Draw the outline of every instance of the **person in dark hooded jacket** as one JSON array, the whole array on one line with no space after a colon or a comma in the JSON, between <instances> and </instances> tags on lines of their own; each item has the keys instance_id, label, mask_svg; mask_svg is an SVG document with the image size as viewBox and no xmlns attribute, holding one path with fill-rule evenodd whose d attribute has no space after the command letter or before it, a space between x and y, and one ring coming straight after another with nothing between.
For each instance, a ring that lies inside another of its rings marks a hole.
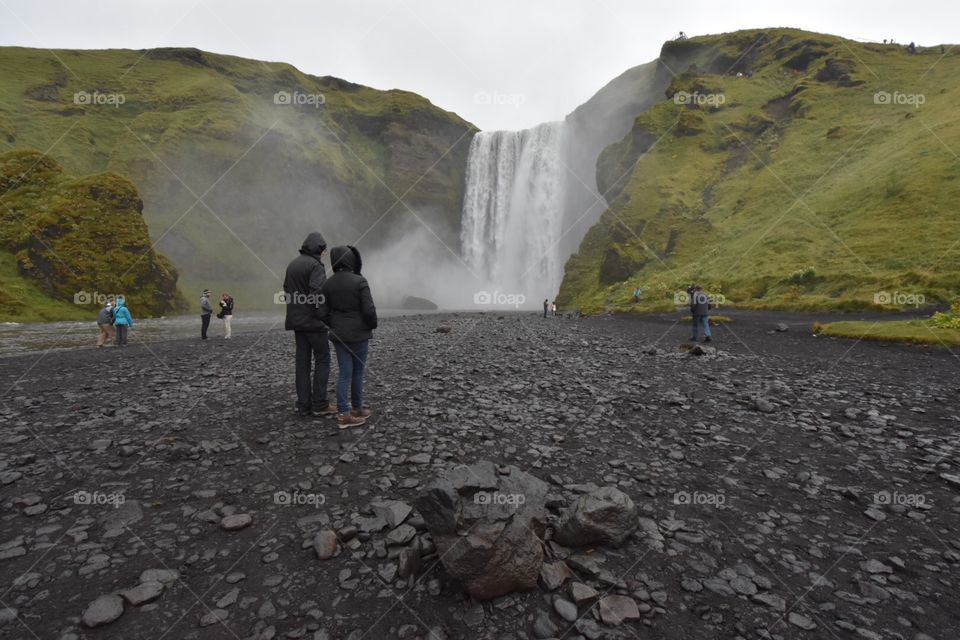
<instances>
[{"instance_id":1,"label":"person in dark hooded jacket","mask_svg":"<svg viewBox=\"0 0 960 640\"><path fill-rule=\"evenodd\" d=\"M331 264L335 274L323 285L323 292L329 315L327 320L337 356L339 372L336 388L338 423L341 428L361 425L371 416L371 411L363 406L363 394L364 374L368 351L368 342L372 337L372 330L377 328L378 322L376 310L367 280L361 275L362 261L358 250L351 246L338 246L331 249Z\"/></svg>"},{"instance_id":2,"label":"person in dark hooded jacket","mask_svg":"<svg viewBox=\"0 0 960 640\"><path fill-rule=\"evenodd\" d=\"M327 388L330 370L330 354L327 330L325 322L327 311L322 291L326 278L326 272L322 260L327 244L320 232L312 232L305 239L296 258L287 267L283 286L284 292L283 301L286 305L285 329L294 331L296 342L295 367L296 371L297 411L300 416L334 415L336 409L327 401ZM314 372L311 381L311 368Z\"/></svg>"}]
</instances>

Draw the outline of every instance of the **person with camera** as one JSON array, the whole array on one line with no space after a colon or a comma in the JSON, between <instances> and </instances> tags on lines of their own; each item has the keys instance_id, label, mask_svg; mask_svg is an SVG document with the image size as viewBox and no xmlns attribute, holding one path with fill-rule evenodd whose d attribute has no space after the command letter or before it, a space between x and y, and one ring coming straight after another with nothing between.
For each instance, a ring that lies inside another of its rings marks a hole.
<instances>
[{"instance_id":1,"label":"person with camera","mask_svg":"<svg viewBox=\"0 0 960 640\"><path fill-rule=\"evenodd\" d=\"M230 339L232 336L231 324L234 307L234 300L228 293L224 292L219 303L221 309L217 316L218 318L223 320L225 329L224 339Z\"/></svg>"}]
</instances>

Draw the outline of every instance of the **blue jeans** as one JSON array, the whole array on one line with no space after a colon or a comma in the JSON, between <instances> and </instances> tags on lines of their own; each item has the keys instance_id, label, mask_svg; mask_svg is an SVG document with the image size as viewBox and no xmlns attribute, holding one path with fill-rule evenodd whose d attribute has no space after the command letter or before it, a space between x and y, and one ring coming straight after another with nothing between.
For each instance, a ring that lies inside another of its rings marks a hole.
<instances>
[{"instance_id":1,"label":"blue jeans","mask_svg":"<svg viewBox=\"0 0 960 640\"><path fill-rule=\"evenodd\" d=\"M711 338L712 336L709 324L709 316L705 315L694 315L692 318L692 340L696 340L698 337L698 331L702 324L703 333L706 338Z\"/></svg>"},{"instance_id":2,"label":"blue jeans","mask_svg":"<svg viewBox=\"0 0 960 640\"><path fill-rule=\"evenodd\" d=\"M339 371L336 387L337 404L338 414L347 413L351 408L356 409L362 408L364 373L368 351L368 340L358 342L348 343L333 342L335 348ZM350 400L348 403L348 385L350 389Z\"/></svg>"}]
</instances>

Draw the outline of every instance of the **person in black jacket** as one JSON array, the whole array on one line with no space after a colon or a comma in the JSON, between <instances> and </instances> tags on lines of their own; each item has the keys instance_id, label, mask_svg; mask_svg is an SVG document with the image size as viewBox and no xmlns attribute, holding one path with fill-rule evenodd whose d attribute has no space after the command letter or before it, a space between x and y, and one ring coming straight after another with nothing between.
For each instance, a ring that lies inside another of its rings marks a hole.
<instances>
[{"instance_id":1,"label":"person in black jacket","mask_svg":"<svg viewBox=\"0 0 960 640\"><path fill-rule=\"evenodd\" d=\"M326 271L321 260L326 250L326 243L320 232L312 232L304 239L299 256L288 264L283 285L286 308L285 329L295 331L296 347L295 365L296 369L297 413L301 416L316 416L333 415L336 411L327 400L327 388L330 370L330 356L327 327L325 321L327 311L322 291L326 278ZM315 366L311 383L311 368L315 361Z\"/></svg>"},{"instance_id":2,"label":"person in black jacket","mask_svg":"<svg viewBox=\"0 0 960 640\"><path fill-rule=\"evenodd\" d=\"M340 428L363 425L371 415L371 411L363 406L363 394L364 374L368 351L368 343L378 323L377 314L367 280L361 275L362 261L358 250L351 246L338 246L331 249L331 264L335 274L323 285L323 292L329 315L327 320L337 357L339 372L336 388L338 420ZM348 387L350 387L350 396L348 400Z\"/></svg>"}]
</instances>

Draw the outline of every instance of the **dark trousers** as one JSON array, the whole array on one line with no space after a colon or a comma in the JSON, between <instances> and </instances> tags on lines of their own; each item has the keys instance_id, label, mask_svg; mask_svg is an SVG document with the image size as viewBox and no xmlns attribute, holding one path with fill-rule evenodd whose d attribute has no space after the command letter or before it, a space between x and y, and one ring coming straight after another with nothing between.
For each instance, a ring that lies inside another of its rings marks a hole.
<instances>
[{"instance_id":1,"label":"dark trousers","mask_svg":"<svg viewBox=\"0 0 960 640\"><path fill-rule=\"evenodd\" d=\"M327 388L330 371L330 351L327 332L305 332L295 331L296 345L296 374L297 408L301 411L321 410L328 406L327 395ZM313 374L311 379L311 369L313 369Z\"/></svg>"},{"instance_id":2,"label":"dark trousers","mask_svg":"<svg viewBox=\"0 0 960 640\"><path fill-rule=\"evenodd\" d=\"M211 314L201 314L201 339L207 339L207 333L209 326L211 318Z\"/></svg>"},{"instance_id":3,"label":"dark trousers","mask_svg":"<svg viewBox=\"0 0 960 640\"><path fill-rule=\"evenodd\" d=\"M115 344L119 346L127 346L127 341L128 325L116 325L115 328L116 333Z\"/></svg>"}]
</instances>

